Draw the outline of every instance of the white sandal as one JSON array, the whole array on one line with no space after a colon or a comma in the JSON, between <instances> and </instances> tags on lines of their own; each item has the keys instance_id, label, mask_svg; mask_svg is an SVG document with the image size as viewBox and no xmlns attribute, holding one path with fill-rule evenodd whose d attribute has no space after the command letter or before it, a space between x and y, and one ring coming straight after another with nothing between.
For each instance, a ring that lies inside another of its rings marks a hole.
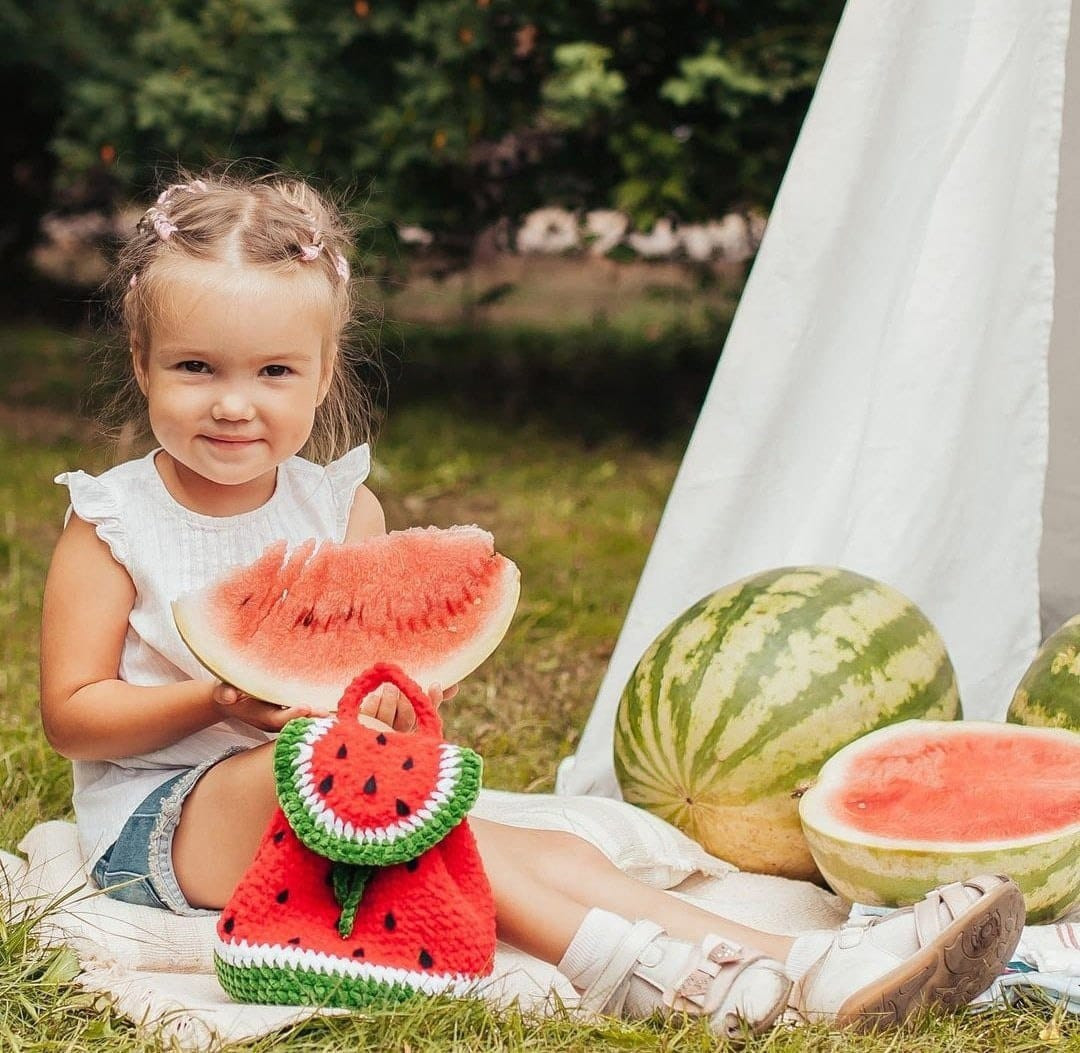
<instances>
[{"instance_id":1,"label":"white sandal","mask_svg":"<svg viewBox=\"0 0 1080 1053\"><path fill-rule=\"evenodd\" d=\"M636 976L654 989L657 995L653 1011L707 1018L713 1032L731 1039L766 1032L786 1008L791 984L781 963L710 934L698 947L667 937L661 927L650 921L637 921L617 946L595 979L581 995L579 1005L583 1010L627 1018L627 999L632 981Z\"/></svg>"},{"instance_id":2,"label":"white sandal","mask_svg":"<svg viewBox=\"0 0 1080 1053\"><path fill-rule=\"evenodd\" d=\"M839 1026L867 1030L897 1024L922 1007L960 1008L982 993L1005 967L1019 940L1026 915L1023 898L1015 882L1001 876L981 876L939 887L914 905L882 916L849 921L836 933L820 933L823 953L796 982L792 992L792 1006L808 1020L830 1020Z\"/></svg>"}]
</instances>

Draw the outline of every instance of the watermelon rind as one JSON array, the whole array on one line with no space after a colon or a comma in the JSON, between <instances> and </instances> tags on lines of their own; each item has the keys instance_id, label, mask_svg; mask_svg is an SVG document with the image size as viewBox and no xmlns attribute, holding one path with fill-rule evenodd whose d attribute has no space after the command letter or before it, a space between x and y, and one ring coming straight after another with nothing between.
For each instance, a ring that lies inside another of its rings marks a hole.
<instances>
[{"instance_id":1,"label":"watermelon rind","mask_svg":"<svg viewBox=\"0 0 1080 1053\"><path fill-rule=\"evenodd\" d=\"M441 742L439 776L428 797L411 811L409 816L379 830L358 830L336 815L318 795L310 769L311 748L324 735L339 725L335 718L298 718L286 724L274 746L274 767L279 803L297 837L312 851L337 862L384 866L409 861L440 842L448 832L462 821L475 802L481 786L483 762L480 756L468 748Z\"/></svg>"},{"instance_id":2,"label":"watermelon rind","mask_svg":"<svg viewBox=\"0 0 1080 1053\"><path fill-rule=\"evenodd\" d=\"M821 880L799 824L797 796L838 748L875 728L912 717L956 720L961 712L954 670L939 633L913 602L893 588L841 567L783 567L755 574L708 595L674 620L650 645L629 678L618 707L614 735L614 765L623 797L675 825L713 854L747 870L804 879Z\"/></svg>"},{"instance_id":3,"label":"watermelon rind","mask_svg":"<svg viewBox=\"0 0 1080 1053\"><path fill-rule=\"evenodd\" d=\"M863 750L891 739L902 740L913 735L930 738L971 733L1042 735L1068 749L1076 749L1080 771L1080 739L1075 732L1060 729L1020 728L1005 723L976 721L946 722L912 720L879 730L840 750L824 764L814 785L805 792L799 804L800 819L816 863L832 889L847 900L867 905L902 906L918 901L931 887L985 873L1011 876L1024 894L1028 924L1043 924L1062 918L1080 905L1080 817L1070 825L1015 838L966 842L943 842L884 836L859 830L835 815L827 805L831 795L843 785L848 764Z\"/></svg>"},{"instance_id":4,"label":"watermelon rind","mask_svg":"<svg viewBox=\"0 0 1080 1053\"><path fill-rule=\"evenodd\" d=\"M1007 721L1020 725L1065 728L1080 732L1080 614L1067 621L1044 642L1020 682L1011 701L1007 715Z\"/></svg>"},{"instance_id":5,"label":"watermelon rind","mask_svg":"<svg viewBox=\"0 0 1080 1053\"><path fill-rule=\"evenodd\" d=\"M359 1008L398 1004L417 997L444 994L460 997L470 994L479 983L476 977L457 973L438 973L422 972L334 957L297 947L268 944L249 944L245 941L226 941L218 939L214 952L215 971L224 990L236 1001L263 1004L330 1006Z\"/></svg>"},{"instance_id":6,"label":"watermelon rind","mask_svg":"<svg viewBox=\"0 0 1080 1053\"><path fill-rule=\"evenodd\" d=\"M448 528L412 528L379 537L407 542L428 537L437 546L439 538L473 534L490 544L492 558L497 560L497 576L490 582L482 624L460 640L455 639L453 649L440 660L417 661L395 648L392 638L380 637L376 653L370 651L370 642L361 636L355 644L346 634L336 648L337 666L326 660L317 679L289 674L287 647L275 652L275 669L248 657L230 642L215 617L216 582L175 599L170 606L178 634L202 666L216 678L230 684L250 696L285 707L306 707L315 713L334 713L340 698L342 684L377 661L394 663L425 689L437 684L445 688L461 682L492 654L508 631L520 599L520 573L513 561L495 553L491 534L477 527L457 526ZM299 632L294 646L303 652L306 639Z\"/></svg>"}]
</instances>

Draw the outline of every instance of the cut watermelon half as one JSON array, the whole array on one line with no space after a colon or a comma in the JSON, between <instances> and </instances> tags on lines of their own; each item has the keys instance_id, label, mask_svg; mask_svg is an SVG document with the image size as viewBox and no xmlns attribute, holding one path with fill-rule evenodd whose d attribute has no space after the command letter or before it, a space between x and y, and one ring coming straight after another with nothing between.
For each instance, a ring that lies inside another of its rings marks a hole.
<instances>
[{"instance_id":1,"label":"cut watermelon half","mask_svg":"<svg viewBox=\"0 0 1080 1053\"><path fill-rule=\"evenodd\" d=\"M846 898L864 904L895 906L915 902L934 886L984 873L1008 874L1024 892L1028 923L1053 921L1080 905L1080 734L1062 729L1031 728L996 722L910 720L875 731L842 748L824 764L817 781L800 799L800 817L813 857L831 887Z\"/></svg>"},{"instance_id":2,"label":"cut watermelon half","mask_svg":"<svg viewBox=\"0 0 1080 1053\"><path fill-rule=\"evenodd\" d=\"M347 683L360 671L379 662L393 663L425 688L437 683L445 688L462 680L492 653L509 628L519 597L520 577L514 562L495 552L492 535L479 527L413 528L346 544L306 542L289 553L284 542L274 544L255 562L238 568L203 589L182 596L173 602L173 615L180 634L200 662L216 676L255 697L285 706L308 706L327 713L336 707L342 683Z\"/></svg>"}]
</instances>

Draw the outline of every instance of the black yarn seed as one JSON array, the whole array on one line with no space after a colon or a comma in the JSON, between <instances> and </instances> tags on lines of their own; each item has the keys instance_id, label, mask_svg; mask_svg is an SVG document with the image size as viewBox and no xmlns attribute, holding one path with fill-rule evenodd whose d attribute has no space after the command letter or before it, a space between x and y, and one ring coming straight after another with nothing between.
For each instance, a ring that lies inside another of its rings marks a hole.
<instances>
[{"instance_id":1,"label":"black yarn seed","mask_svg":"<svg viewBox=\"0 0 1080 1053\"><path fill-rule=\"evenodd\" d=\"M422 948L419 957L419 964L425 969L433 967L433 958L427 950Z\"/></svg>"},{"instance_id":2,"label":"black yarn seed","mask_svg":"<svg viewBox=\"0 0 1080 1053\"><path fill-rule=\"evenodd\" d=\"M335 883L334 878L334 870L332 866L331 868L326 874L325 879L325 883L329 886L333 888Z\"/></svg>"},{"instance_id":3,"label":"black yarn seed","mask_svg":"<svg viewBox=\"0 0 1080 1053\"><path fill-rule=\"evenodd\" d=\"M289 945L298 945L300 942L300 937L296 936L288 940Z\"/></svg>"},{"instance_id":4,"label":"black yarn seed","mask_svg":"<svg viewBox=\"0 0 1080 1053\"><path fill-rule=\"evenodd\" d=\"M273 838L274 843L279 844L281 843L285 836L285 830L279 830L274 833Z\"/></svg>"},{"instance_id":5,"label":"black yarn seed","mask_svg":"<svg viewBox=\"0 0 1080 1053\"><path fill-rule=\"evenodd\" d=\"M364 948L356 948L352 953L352 957L364 957Z\"/></svg>"},{"instance_id":6,"label":"black yarn seed","mask_svg":"<svg viewBox=\"0 0 1080 1053\"><path fill-rule=\"evenodd\" d=\"M376 791L376 780L374 774L372 774L364 785L363 790L364 794L373 795Z\"/></svg>"},{"instance_id":7,"label":"black yarn seed","mask_svg":"<svg viewBox=\"0 0 1080 1053\"><path fill-rule=\"evenodd\" d=\"M410 770L414 767L414 762L412 757L408 757L405 761L402 766L403 770Z\"/></svg>"},{"instance_id":8,"label":"black yarn seed","mask_svg":"<svg viewBox=\"0 0 1080 1053\"><path fill-rule=\"evenodd\" d=\"M419 866L419 858L414 858L409 860L405 864L406 870L410 872L415 872Z\"/></svg>"},{"instance_id":9,"label":"black yarn seed","mask_svg":"<svg viewBox=\"0 0 1080 1053\"><path fill-rule=\"evenodd\" d=\"M231 916L223 923L223 928L226 933L231 934L235 925L235 916Z\"/></svg>"},{"instance_id":10,"label":"black yarn seed","mask_svg":"<svg viewBox=\"0 0 1080 1053\"><path fill-rule=\"evenodd\" d=\"M326 775L319 785L319 792L326 795L331 789L333 785L333 775Z\"/></svg>"},{"instance_id":11,"label":"black yarn seed","mask_svg":"<svg viewBox=\"0 0 1080 1053\"><path fill-rule=\"evenodd\" d=\"M375 741L380 745L386 745L387 741L386 735L380 732L377 736Z\"/></svg>"},{"instance_id":12,"label":"black yarn seed","mask_svg":"<svg viewBox=\"0 0 1080 1053\"><path fill-rule=\"evenodd\" d=\"M396 927L396 920L392 912L387 912L384 918L384 926L387 931L393 931Z\"/></svg>"},{"instance_id":13,"label":"black yarn seed","mask_svg":"<svg viewBox=\"0 0 1080 1053\"><path fill-rule=\"evenodd\" d=\"M395 806L398 816L403 817L410 814L411 810L408 804L400 799L396 799Z\"/></svg>"},{"instance_id":14,"label":"black yarn seed","mask_svg":"<svg viewBox=\"0 0 1080 1053\"><path fill-rule=\"evenodd\" d=\"M288 900L289 896L289 889L283 889L277 893L276 897L276 901L280 904L284 904Z\"/></svg>"},{"instance_id":15,"label":"black yarn seed","mask_svg":"<svg viewBox=\"0 0 1080 1053\"><path fill-rule=\"evenodd\" d=\"M345 759L347 756L347 749L345 744L343 742L339 748L336 755L338 759Z\"/></svg>"}]
</instances>

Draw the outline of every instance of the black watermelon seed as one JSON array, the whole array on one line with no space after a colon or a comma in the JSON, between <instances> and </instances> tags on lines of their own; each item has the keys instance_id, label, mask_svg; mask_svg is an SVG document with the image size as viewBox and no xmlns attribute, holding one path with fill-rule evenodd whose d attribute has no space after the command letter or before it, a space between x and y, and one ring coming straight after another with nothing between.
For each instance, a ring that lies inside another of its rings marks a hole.
<instances>
[{"instance_id":1,"label":"black watermelon seed","mask_svg":"<svg viewBox=\"0 0 1080 1053\"><path fill-rule=\"evenodd\" d=\"M403 770L410 770L414 767L414 762L412 757L408 757L405 761L402 766Z\"/></svg>"},{"instance_id":2,"label":"black watermelon seed","mask_svg":"<svg viewBox=\"0 0 1080 1053\"><path fill-rule=\"evenodd\" d=\"M387 931L393 931L396 927L396 920L392 912L387 912L384 918L384 926Z\"/></svg>"},{"instance_id":3,"label":"black watermelon seed","mask_svg":"<svg viewBox=\"0 0 1080 1053\"><path fill-rule=\"evenodd\" d=\"M387 742L386 734L380 733L377 736L375 741L380 745L385 745Z\"/></svg>"},{"instance_id":4,"label":"black watermelon seed","mask_svg":"<svg viewBox=\"0 0 1080 1053\"><path fill-rule=\"evenodd\" d=\"M352 957L364 957L364 948L356 948L352 953Z\"/></svg>"},{"instance_id":5,"label":"black watermelon seed","mask_svg":"<svg viewBox=\"0 0 1080 1053\"><path fill-rule=\"evenodd\" d=\"M411 872L415 872L419 866L419 857L406 861L405 866L407 871Z\"/></svg>"},{"instance_id":6,"label":"black watermelon seed","mask_svg":"<svg viewBox=\"0 0 1080 1053\"><path fill-rule=\"evenodd\" d=\"M411 810L408 804L401 799L397 799L395 804L397 815L403 817L410 814Z\"/></svg>"},{"instance_id":7,"label":"black watermelon seed","mask_svg":"<svg viewBox=\"0 0 1080 1053\"><path fill-rule=\"evenodd\" d=\"M231 916L223 923L223 928L226 933L232 933L235 925L235 917Z\"/></svg>"},{"instance_id":8,"label":"black watermelon seed","mask_svg":"<svg viewBox=\"0 0 1080 1053\"><path fill-rule=\"evenodd\" d=\"M281 843L285 836L285 830L279 830L274 833L273 838L274 843L279 844Z\"/></svg>"},{"instance_id":9,"label":"black watermelon seed","mask_svg":"<svg viewBox=\"0 0 1080 1053\"><path fill-rule=\"evenodd\" d=\"M326 795L331 789L333 785L333 775L326 775L319 785L319 792Z\"/></svg>"},{"instance_id":10,"label":"black watermelon seed","mask_svg":"<svg viewBox=\"0 0 1080 1053\"><path fill-rule=\"evenodd\" d=\"M376 791L376 780L374 774L372 774L364 785L363 790L364 794L373 795Z\"/></svg>"},{"instance_id":11,"label":"black watermelon seed","mask_svg":"<svg viewBox=\"0 0 1080 1053\"><path fill-rule=\"evenodd\" d=\"M433 964L433 959L427 950L422 948L419 957L419 964L425 969L430 968Z\"/></svg>"},{"instance_id":12,"label":"black watermelon seed","mask_svg":"<svg viewBox=\"0 0 1080 1053\"><path fill-rule=\"evenodd\" d=\"M336 755L338 759L345 759L347 756L347 749L345 744L343 742L339 748Z\"/></svg>"},{"instance_id":13,"label":"black watermelon seed","mask_svg":"<svg viewBox=\"0 0 1080 1053\"><path fill-rule=\"evenodd\" d=\"M280 904L284 904L288 900L289 896L289 889L283 889L277 893L276 897L276 901Z\"/></svg>"},{"instance_id":14,"label":"black watermelon seed","mask_svg":"<svg viewBox=\"0 0 1080 1053\"><path fill-rule=\"evenodd\" d=\"M295 937L291 938L287 941L291 945L298 945L300 942L300 936Z\"/></svg>"}]
</instances>

